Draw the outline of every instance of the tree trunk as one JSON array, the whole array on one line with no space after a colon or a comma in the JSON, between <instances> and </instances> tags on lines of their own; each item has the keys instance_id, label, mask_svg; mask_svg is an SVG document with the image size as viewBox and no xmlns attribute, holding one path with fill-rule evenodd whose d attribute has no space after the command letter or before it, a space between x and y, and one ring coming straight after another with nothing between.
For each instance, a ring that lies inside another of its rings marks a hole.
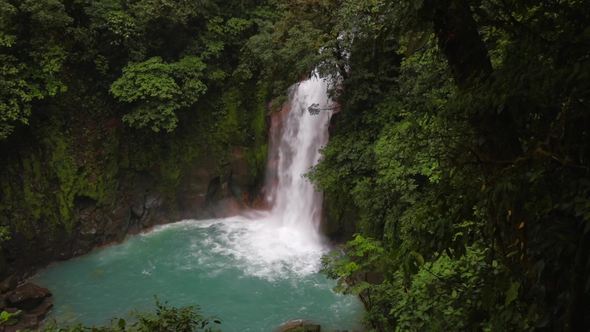
<instances>
[{"instance_id":1,"label":"tree trunk","mask_svg":"<svg viewBox=\"0 0 590 332\"><path fill-rule=\"evenodd\" d=\"M434 29L439 45L449 64L454 79L460 89L468 93L470 89L489 80L493 70L487 49L479 33L477 24L473 17L470 7L466 0L437 0L429 4L434 7L432 19ZM470 117L470 123L479 135L478 140L482 142L477 152L480 152L479 159L490 164L486 166L492 171L499 165L512 160L523 153L508 105L501 109L490 109L473 113Z\"/></svg>"},{"instance_id":2,"label":"tree trunk","mask_svg":"<svg viewBox=\"0 0 590 332\"><path fill-rule=\"evenodd\" d=\"M474 20L470 9L466 2L462 0L436 1L433 19L435 33L437 37L439 46L443 52L449 63L453 76L459 87L464 88L468 87L470 80L478 78L485 78L493 71L486 47L479 34L475 20Z\"/></svg>"}]
</instances>

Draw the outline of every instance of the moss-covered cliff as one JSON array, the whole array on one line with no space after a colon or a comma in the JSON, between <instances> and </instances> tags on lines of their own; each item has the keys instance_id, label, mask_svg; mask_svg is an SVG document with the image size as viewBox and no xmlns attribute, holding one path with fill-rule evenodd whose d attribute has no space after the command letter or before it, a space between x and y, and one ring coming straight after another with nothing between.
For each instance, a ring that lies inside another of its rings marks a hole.
<instances>
[{"instance_id":1,"label":"moss-covered cliff","mask_svg":"<svg viewBox=\"0 0 590 332\"><path fill-rule=\"evenodd\" d=\"M92 2L62 0L24 1L0 0L0 207L0 279L11 273L27 271L55 259L63 259L86 252L95 246L122 239L126 234L157 224L190 217L214 216L250 203L262 181L266 157L267 105L274 88L261 79L262 66L252 60L249 50L250 39L259 32L272 17L264 2L229 3L222 1L172 3L157 1L133 1L113 0Z\"/></svg>"},{"instance_id":2,"label":"moss-covered cliff","mask_svg":"<svg viewBox=\"0 0 590 332\"><path fill-rule=\"evenodd\" d=\"M265 86L231 88L212 104L215 116L187 116L172 134L157 134L138 132L125 127L118 118L111 115L99 105L91 105L86 100L76 112L64 111L67 106L57 101L48 105L43 118L37 119L3 143L3 157L0 163L0 224L10 228L10 240L3 243L3 268L1 274L42 264L54 259L62 259L86 252L95 246L123 238L127 234L155 224L173 221L181 218L210 216L219 213L218 204L226 207L247 204L261 183L266 157L266 127Z\"/></svg>"}]
</instances>

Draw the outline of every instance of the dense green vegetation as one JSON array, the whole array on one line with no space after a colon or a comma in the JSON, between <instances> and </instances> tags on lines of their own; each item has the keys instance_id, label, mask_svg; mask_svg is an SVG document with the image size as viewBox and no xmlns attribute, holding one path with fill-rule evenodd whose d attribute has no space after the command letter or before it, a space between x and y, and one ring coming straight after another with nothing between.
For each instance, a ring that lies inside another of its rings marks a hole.
<instances>
[{"instance_id":1,"label":"dense green vegetation","mask_svg":"<svg viewBox=\"0 0 590 332\"><path fill-rule=\"evenodd\" d=\"M243 153L251 176L246 189L254 190L261 183L266 157L266 103L270 98L271 86L258 79L260 70L243 50L248 38L260 30L271 13L258 1L172 1L0 0L0 245L0 278L24 256L38 256L36 263L44 263L42 256L71 250L73 238L84 228L77 214L80 207L93 206L118 220L126 214L126 202L145 195L136 191L143 183L163 196L172 212L178 189L189 168L201 165L209 170L211 178L228 176L228 163L236 146Z\"/></svg>"},{"instance_id":2,"label":"dense green vegetation","mask_svg":"<svg viewBox=\"0 0 590 332\"><path fill-rule=\"evenodd\" d=\"M105 205L117 198L114 191L124 170L156 171L163 187L171 188L178 183L182 167L210 151L222 154L233 144L246 144L252 164L264 165L265 104L314 68L340 81L333 92L340 105L322 162L309 175L326 194L326 209L333 233L354 228L357 234L341 253L325 258L325 272L339 280L339 291L360 295L367 308L367 324L377 331L439 331L443 330L492 331L582 331L590 329L590 187L590 3L583 0L401 0L187 1L143 0L58 0L26 1L0 0L0 135L3 157L0 178L0 243L40 222L72 230L72 207L77 197L87 197Z\"/></svg>"},{"instance_id":3,"label":"dense green vegetation","mask_svg":"<svg viewBox=\"0 0 590 332\"><path fill-rule=\"evenodd\" d=\"M122 318L113 318L110 325L104 326L94 326L90 327L81 325L80 324L66 327L60 326L53 321L47 322L41 330L45 332L82 332L86 331L99 332L185 332L208 331L217 331L221 320L209 317L204 317L200 312L200 308L195 306L179 307L175 307L171 306L166 303L161 303L156 297L155 309L153 313L135 312L129 321ZM4 311L0 311L0 327L6 326L12 327L17 323L23 312L19 311L12 313Z\"/></svg>"},{"instance_id":4,"label":"dense green vegetation","mask_svg":"<svg viewBox=\"0 0 590 332\"><path fill-rule=\"evenodd\" d=\"M80 325L65 327L59 327L52 323L47 324L43 329L44 332L144 332L203 332L218 331L221 321L217 319L205 317L200 313L200 308L191 306L178 308L170 306L168 304L159 302L156 298L156 310L152 313L136 313L131 322L121 318L112 320L111 326L97 327L88 327Z\"/></svg>"},{"instance_id":5,"label":"dense green vegetation","mask_svg":"<svg viewBox=\"0 0 590 332\"><path fill-rule=\"evenodd\" d=\"M325 259L325 271L339 280L339 290L360 295L368 309L367 321L376 331L402 331L483 330L487 331L558 330L580 331L589 329L590 288L589 135L590 5L587 1L506 1L494 0L396 1L378 0L356 1L290 1L275 33L287 26L283 48L296 53L292 45L321 44L320 60L323 71L342 78L335 92L342 109L335 117L331 140L324 152L324 158L310 176L326 194L329 219L344 228L355 224L358 235L345 247L346 256L334 255ZM312 49L308 57L298 56L305 60L318 55Z\"/></svg>"}]
</instances>

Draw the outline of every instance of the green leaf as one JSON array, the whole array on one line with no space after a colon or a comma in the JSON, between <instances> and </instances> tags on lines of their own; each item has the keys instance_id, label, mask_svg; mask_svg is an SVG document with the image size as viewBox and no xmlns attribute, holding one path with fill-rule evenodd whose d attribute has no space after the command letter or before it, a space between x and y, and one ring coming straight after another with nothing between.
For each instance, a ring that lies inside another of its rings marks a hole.
<instances>
[{"instance_id":1,"label":"green leaf","mask_svg":"<svg viewBox=\"0 0 590 332\"><path fill-rule=\"evenodd\" d=\"M512 282L507 292L506 291L505 304L506 306L510 304L515 300L517 299L520 286L520 283L516 282Z\"/></svg>"}]
</instances>

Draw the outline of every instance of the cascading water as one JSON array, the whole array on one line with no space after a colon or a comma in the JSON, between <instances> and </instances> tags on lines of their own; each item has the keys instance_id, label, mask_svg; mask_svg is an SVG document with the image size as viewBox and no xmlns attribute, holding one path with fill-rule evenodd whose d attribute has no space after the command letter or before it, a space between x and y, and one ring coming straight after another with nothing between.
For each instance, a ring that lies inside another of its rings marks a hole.
<instances>
[{"instance_id":1,"label":"cascading water","mask_svg":"<svg viewBox=\"0 0 590 332\"><path fill-rule=\"evenodd\" d=\"M267 200L271 207L269 211L251 211L224 221L224 227L227 237L227 246L218 248L226 254L238 256L245 262L245 270L257 276L273 279L281 276L285 273L307 274L317 272L321 257L327 249L319 232L319 225L321 220L322 194L316 191L312 183L303 176L320 160L320 149L328 142L328 127L331 115L331 101L328 96L328 82L315 76L296 85L291 89L289 101L275 120L274 124L271 128L271 137L275 137L276 142L271 142L270 158L275 159L267 171L273 175L267 177ZM307 110L312 105L325 110L313 115Z\"/></svg>"},{"instance_id":2,"label":"cascading water","mask_svg":"<svg viewBox=\"0 0 590 332\"><path fill-rule=\"evenodd\" d=\"M331 113L330 109L331 103L327 95L328 87L326 81L314 77L297 85L291 97L288 114L285 118L282 128L281 142L278 148L279 161L278 166L278 184L275 192L276 196L271 214L280 219L282 224L291 228L297 228L317 241L318 227L321 217L322 195L316 191L311 183L302 176L320 160L320 148L326 144L328 139L328 133L327 129L330 119ZM308 109L312 104L327 110L314 115L311 114Z\"/></svg>"},{"instance_id":3,"label":"cascading water","mask_svg":"<svg viewBox=\"0 0 590 332\"><path fill-rule=\"evenodd\" d=\"M306 319L322 322L322 329L356 329L362 309L357 298L334 294L331 290L335 283L317 273L322 255L328 250L318 230L321 217L322 196L304 176L320 157L319 150L328 140L327 128L331 114L326 81L313 78L292 87L289 102L273 120L266 192L269 209L246 211L235 217L207 220L187 220L159 227L153 231L128 239L122 244L95 251L88 255L52 266L35 277L34 281L51 289L56 299L52 317L62 323L104 324L112 317L119 317L132 310L148 310L152 308L154 294L176 306L201 304L206 314L221 317L223 331L271 331L283 322L292 319ZM311 105L323 111L313 115L308 110Z\"/></svg>"}]
</instances>

